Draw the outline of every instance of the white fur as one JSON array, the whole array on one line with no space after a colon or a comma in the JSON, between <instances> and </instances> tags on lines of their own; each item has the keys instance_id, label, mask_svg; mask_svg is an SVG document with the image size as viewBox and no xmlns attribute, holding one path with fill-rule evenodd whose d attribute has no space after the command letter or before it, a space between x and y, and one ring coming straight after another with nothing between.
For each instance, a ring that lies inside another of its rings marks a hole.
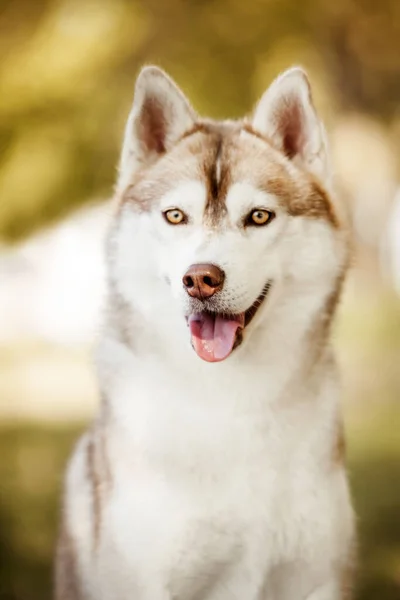
<instances>
[{"instance_id":1,"label":"white fur","mask_svg":"<svg viewBox=\"0 0 400 600\"><path fill-rule=\"evenodd\" d=\"M353 519L344 470L332 464L331 449L337 433L339 391L334 360L328 343L319 348L308 335L322 311L346 260L343 235L323 220L287 216L275 198L243 181L229 189L226 220L217 232L201 224L207 195L201 181L188 181L167 194L152 211L139 213L126 204L113 232L110 277L129 308L133 343L131 349L119 340L114 330L107 329L97 352L97 367L102 394L107 400L107 451L112 473L112 491L105 504L99 545L95 552L88 542L88 523L92 523L92 502L85 479L84 439L71 464L68 477L67 511L70 529L78 547L77 562L88 600L342 600L340 583L353 533ZM274 281L270 292L245 334L243 344L226 360L217 364L203 363L191 348L185 317L188 300L180 282L189 264L208 261L222 266L226 274L223 301L234 311L244 311L254 302L268 279ZM276 211L276 218L268 227L243 230L240 219L254 206ZM189 216L188 226L170 227L162 217L160 211L177 206Z\"/></svg>"}]
</instances>

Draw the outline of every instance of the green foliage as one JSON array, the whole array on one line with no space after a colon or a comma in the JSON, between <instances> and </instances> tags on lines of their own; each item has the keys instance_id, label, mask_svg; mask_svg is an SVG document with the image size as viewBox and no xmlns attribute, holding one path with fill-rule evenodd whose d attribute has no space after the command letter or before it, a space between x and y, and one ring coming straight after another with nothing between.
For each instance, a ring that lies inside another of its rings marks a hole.
<instances>
[{"instance_id":1,"label":"green foliage","mask_svg":"<svg viewBox=\"0 0 400 600\"><path fill-rule=\"evenodd\" d=\"M253 0L247 3L240 0L73 0L3 0L0 20L0 237L11 242L60 217L84 202L111 195L123 126L132 98L134 78L141 64L155 62L170 71L188 93L199 110L212 116L236 116L248 111L262 90L279 70L293 63L303 63L311 72L320 101L328 107L333 104L390 118L396 113L400 91L400 38L398 27L400 20L400 3L396 0L337 0L332 3L321 0Z\"/></svg>"},{"instance_id":2,"label":"green foliage","mask_svg":"<svg viewBox=\"0 0 400 600\"><path fill-rule=\"evenodd\" d=\"M77 429L72 427L64 429L18 425L2 428L0 438L0 474L1 484L0 509L0 600L37 600L51 597L51 562L55 541L63 473L67 457L71 450L72 444L78 433Z\"/></svg>"},{"instance_id":3,"label":"green foliage","mask_svg":"<svg viewBox=\"0 0 400 600\"><path fill-rule=\"evenodd\" d=\"M358 425L354 430L349 429L349 468L358 522L360 557L359 590L358 599L363 600L397 600L400 596L400 589L398 577L400 562L400 524L398 516L400 503L400 481L399 477L400 441L398 430L400 411L396 405L392 405L365 422L362 428Z\"/></svg>"}]
</instances>

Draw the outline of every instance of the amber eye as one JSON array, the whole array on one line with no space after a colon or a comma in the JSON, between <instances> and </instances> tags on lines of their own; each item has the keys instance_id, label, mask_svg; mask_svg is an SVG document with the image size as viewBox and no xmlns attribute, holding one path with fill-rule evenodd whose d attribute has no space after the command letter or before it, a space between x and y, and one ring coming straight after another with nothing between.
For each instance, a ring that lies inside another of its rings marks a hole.
<instances>
[{"instance_id":1,"label":"amber eye","mask_svg":"<svg viewBox=\"0 0 400 600\"><path fill-rule=\"evenodd\" d=\"M250 225L262 226L268 223L274 218L275 214L271 211L263 209L255 209L247 216L245 224Z\"/></svg>"},{"instance_id":2,"label":"amber eye","mask_svg":"<svg viewBox=\"0 0 400 600\"><path fill-rule=\"evenodd\" d=\"M180 209L174 208L169 210L163 213L163 214L165 218L168 222L169 223L173 225L177 225L185 223L187 221L187 217L185 215Z\"/></svg>"}]
</instances>

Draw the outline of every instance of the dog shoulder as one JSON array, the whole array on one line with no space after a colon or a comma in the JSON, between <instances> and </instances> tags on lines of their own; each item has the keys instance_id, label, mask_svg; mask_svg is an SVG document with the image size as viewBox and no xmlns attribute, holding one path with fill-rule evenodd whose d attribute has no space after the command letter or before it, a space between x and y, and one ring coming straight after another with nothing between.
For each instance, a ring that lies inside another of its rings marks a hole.
<instances>
[{"instance_id":1,"label":"dog shoulder","mask_svg":"<svg viewBox=\"0 0 400 600\"><path fill-rule=\"evenodd\" d=\"M101 537L102 519L106 494L110 481L110 475L109 466L106 454L106 439L105 426L97 420L89 431L80 438L68 466L65 479L62 516L55 556L55 600L77 600L81 597L80 584L80 573L85 565L90 564Z\"/></svg>"}]
</instances>

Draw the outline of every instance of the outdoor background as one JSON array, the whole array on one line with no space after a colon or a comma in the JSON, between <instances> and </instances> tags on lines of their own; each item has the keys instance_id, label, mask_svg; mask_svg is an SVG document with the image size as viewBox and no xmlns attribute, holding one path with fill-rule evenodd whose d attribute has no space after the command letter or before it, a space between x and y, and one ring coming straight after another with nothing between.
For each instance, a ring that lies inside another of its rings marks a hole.
<instances>
[{"instance_id":1,"label":"outdoor background","mask_svg":"<svg viewBox=\"0 0 400 600\"><path fill-rule=\"evenodd\" d=\"M104 290L102 247L123 128L131 103L135 77L141 65L154 62L165 68L178 81L201 113L216 117L236 117L248 111L275 75L293 64L303 64L309 72L318 108L328 124L339 189L352 208L356 243L353 265L334 334L343 377L349 472L359 524L361 568L357 600L400 600L400 77L400 0L38 0L0 0L0 600L45 600L50 598L51 564L63 469L72 445L97 403L97 392L90 365L90 351L96 335Z\"/></svg>"}]
</instances>

